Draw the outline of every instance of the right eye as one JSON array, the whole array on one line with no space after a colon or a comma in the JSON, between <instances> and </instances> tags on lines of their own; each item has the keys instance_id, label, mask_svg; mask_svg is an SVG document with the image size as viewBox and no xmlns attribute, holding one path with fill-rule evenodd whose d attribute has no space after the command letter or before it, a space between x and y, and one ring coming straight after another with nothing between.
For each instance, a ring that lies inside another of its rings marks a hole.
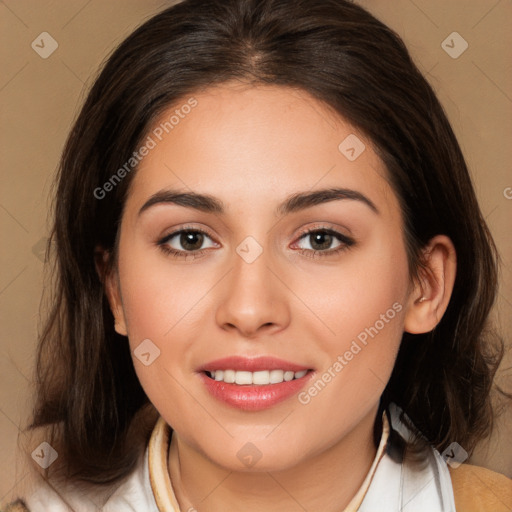
<instances>
[{"instance_id":1,"label":"right eye","mask_svg":"<svg viewBox=\"0 0 512 512\"><path fill-rule=\"evenodd\" d=\"M207 238L211 240L210 235L205 231L195 228L194 229L188 228L175 231L167 235L157 242L158 246L166 253L178 258L189 258L192 254L194 258L202 256L206 252L203 246ZM214 247L216 244L212 244L206 248Z\"/></svg>"}]
</instances>

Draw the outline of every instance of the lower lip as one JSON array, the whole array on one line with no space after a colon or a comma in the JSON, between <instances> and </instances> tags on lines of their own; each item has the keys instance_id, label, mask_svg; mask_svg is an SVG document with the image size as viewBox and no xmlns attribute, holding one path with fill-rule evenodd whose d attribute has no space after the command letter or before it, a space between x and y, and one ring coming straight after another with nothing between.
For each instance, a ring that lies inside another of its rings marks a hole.
<instances>
[{"instance_id":1,"label":"lower lip","mask_svg":"<svg viewBox=\"0 0 512 512\"><path fill-rule=\"evenodd\" d=\"M231 384L215 380L202 373L200 375L209 392L217 399L229 405L242 410L251 411L257 411L269 408L285 400L298 393L302 387L303 388L313 372L309 371L304 377L276 384L264 385L243 385Z\"/></svg>"}]
</instances>

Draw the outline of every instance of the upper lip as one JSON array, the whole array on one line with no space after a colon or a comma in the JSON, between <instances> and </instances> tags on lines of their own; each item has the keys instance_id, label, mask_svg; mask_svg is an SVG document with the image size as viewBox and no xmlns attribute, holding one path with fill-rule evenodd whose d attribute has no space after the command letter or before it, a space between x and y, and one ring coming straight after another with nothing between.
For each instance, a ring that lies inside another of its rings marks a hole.
<instances>
[{"instance_id":1,"label":"upper lip","mask_svg":"<svg viewBox=\"0 0 512 512\"><path fill-rule=\"evenodd\" d=\"M296 372L311 369L308 367L292 362L270 356L260 356L251 358L239 356L232 356L215 360L207 363L198 369L198 371L233 370L238 371L248 371L253 372L267 370L277 370L292 371Z\"/></svg>"}]
</instances>

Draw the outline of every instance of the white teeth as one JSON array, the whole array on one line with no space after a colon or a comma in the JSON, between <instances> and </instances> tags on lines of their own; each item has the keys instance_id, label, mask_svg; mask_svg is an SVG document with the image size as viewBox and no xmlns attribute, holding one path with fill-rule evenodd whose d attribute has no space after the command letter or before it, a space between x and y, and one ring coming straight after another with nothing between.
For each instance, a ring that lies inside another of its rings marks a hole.
<instances>
[{"instance_id":1,"label":"white teeth","mask_svg":"<svg viewBox=\"0 0 512 512\"><path fill-rule=\"evenodd\" d=\"M270 383L273 384L279 383L283 382L284 378L284 371L282 370L271 370L270 373Z\"/></svg>"},{"instance_id":2,"label":"white teeth","mask_svg":"<svg viewBox=\"0 0 512 512\"><path fill-rule=\"evenodd\" d=\"M234 383L235 381L235 371L233 370L225 370L224 373L223 377L223 381L227 383Z\"/></svg>"},{"instance_id":3,"label":"white teeth","mask_svg":"<svg viewBox=\"0 0 512 512\"><path fill-rule=\"evenodd\" d=\"M288 371L284 372L284 380L287 381L291 381L294 377L294 372L292 371Z\"/></svg>"},{"instance_id":4,"label":"white teeth","mask_svg":"<svg viewBox=\"0 0 512 512\"><path fill-rule=\"evenodd\" d=\"M252 374L252 383L256 385L268 385L270 382L270 372L268 371L257 371Z\"/></svg>"},{"instance_id":5,"label":"white teeth","mask_svg":"<svg viewBox=\"0 0 512 512\"><path fill-rule=\"evenodd\" d=\"M235 383L238 385L260 385L277 384L290 381L294 379L298 379L303 377L307 374L307 370L303 370L298 372L278 370L267 370L252 372L246 371L224 370L217 370L209 372L212 379L218 381L222 381L226 383Z\"/></svg>"},{"instance_id":6,"label":"white teeth","mask_svg":"<svg viewBox=\"0 0 512 512\"><path fill-rule=\"evenodd\" d=\"M251 372L247 371L236 371L235 374L235 383L241 385L249 385L253 383L253 377Z\"/></svg>"}]
</instances>

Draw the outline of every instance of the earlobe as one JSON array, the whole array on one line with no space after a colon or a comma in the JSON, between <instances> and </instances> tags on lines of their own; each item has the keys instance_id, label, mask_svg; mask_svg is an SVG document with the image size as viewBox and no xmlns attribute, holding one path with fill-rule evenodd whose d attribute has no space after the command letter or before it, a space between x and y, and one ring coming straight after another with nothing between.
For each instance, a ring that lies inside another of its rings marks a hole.
<instances>
[{"instance_id":1,"label":"earlobe","mask_svg":"<svg viewBox=\"0 0 512 512\"><path fill-rule=\"evenodd\" d=\"M116 272L113 269L106 278L105 283L105 289L110 306L115 322L114 326L117 333L123 336L127 336L127 331L123 307L122 303L118 277Z\"/></svg>"},{"instance_id":2,"label":"earlobe","mask_svg":"<svg viewBox=\"0 0 512 512\"><path fill-rule=\"evenodd\" d=\"M96 269L105 291L115 323L114 326L116 332L121 335L127 336L127 330L121 296L118 276L115 268L108 265L108 261L110 256L109 252L100 248L96 248L95 255Z\"/></svg>"},{"instance_id":3,"label":"earlobe","mask_svg":"<svg viewBox=\"0 0 512 512\"><path fill-rule=\"evenodd\" d=\"M453 289L456 273L456 251L450 238L444 235L436 235L423 250L423 259L424 267L420 269L420 282L415 284L410 294L405 317L404 331L414 334L424 333L432 331L440 321L448 306Z\"/></svg>"}]
</instances>

